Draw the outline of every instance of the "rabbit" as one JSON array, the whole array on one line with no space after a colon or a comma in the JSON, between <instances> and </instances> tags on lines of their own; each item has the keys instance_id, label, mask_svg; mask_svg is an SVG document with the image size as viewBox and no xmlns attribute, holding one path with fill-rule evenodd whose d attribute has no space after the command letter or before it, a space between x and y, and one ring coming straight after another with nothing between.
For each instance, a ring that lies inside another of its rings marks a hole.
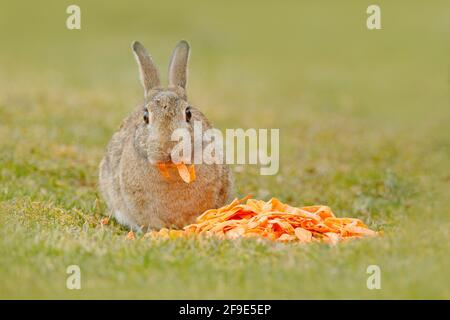
<instances>
[{"instance_id":1,"label":"rabbit","mask_svg":"<svg viewBox=\"0 0 450 320\"><path fill-rule=\"evenodd\" d=\"M151 57L140 42L133 42L132 49L139 67L141 82L144 88L144 105L139 107L123 121L119 129L112 137L107 147L106 153L99 166L99 186L100 192L107 205L110 214L121 224L133 230L146 230L166 228L180 228L194 222L196 217L208 209L221 207L233 198L233 178L229 166L225 164L195 164L196 178L192 183L186 183L175 173L168 179L162 175L158 168L157 163L167 163L171 161L171 153L174 143L171 139L172 131L178 128L186 128L192 133L192 125L194 121L201 121L204 131L213 127L199 110L188 103L186 92L187 69L190 47L186 41L182 40L175 47L169 65L168 88L163 88L160 84L159 74Z\"/></svg>"}]
</instances>

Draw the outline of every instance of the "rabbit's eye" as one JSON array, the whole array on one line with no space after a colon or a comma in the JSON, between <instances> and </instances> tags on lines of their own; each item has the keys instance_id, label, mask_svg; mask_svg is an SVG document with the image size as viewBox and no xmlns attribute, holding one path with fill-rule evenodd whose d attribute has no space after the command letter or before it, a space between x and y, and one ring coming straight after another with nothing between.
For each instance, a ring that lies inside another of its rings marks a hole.
<instances>
[{"instance_id":1,"label":"rabbit's eye","mask_svg":"<svg viewBox=\"0 0 450 320\"><path fill-rule=\"evenodd\" d=\"M147 109L145 109L144 112L143 118L145 123L148 124L149 122L149 113Z\"/></svg>"},{"instance_id":2,"label":"rabbit's eye","mask_svg":"<svg viewBox=\"0 0 450 320\"><path fill-rule=\"evenodd\" d=\"M186 121L189 122L192 116L192 114L190 109L188 106L185 111Z\"/></svg>"}]
</instances>

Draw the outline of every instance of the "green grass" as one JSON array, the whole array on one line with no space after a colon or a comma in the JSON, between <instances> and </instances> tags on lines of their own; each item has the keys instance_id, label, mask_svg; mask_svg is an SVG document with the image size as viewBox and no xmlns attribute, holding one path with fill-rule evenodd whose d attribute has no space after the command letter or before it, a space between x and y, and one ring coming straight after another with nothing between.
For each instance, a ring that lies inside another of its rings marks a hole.
<instances>
[{"instance_id":1,"label":"green grass","mask_svg":"<svg viewBox=\"0 0 450 320\"><path fill-rule=\"evenodd\" d=\"M365 24L367 1L283 2L228 2L214 5L210 1L144 5L140 2L77 1L82 10L82 31L69 31L65 27L67 1L15 2L0 3L0 191L0 298L370 298L449 298L449 244L450 139L449 123L450 7L447 1L377 1L382 9L382 31L367 31ZM97 167L109 139L123 118L143 99L129 43L140 39L154 56L164 77L168 58L173 47L181 37L190 40L193 49L190 64L189 96L218 128L280 128L281 151L279 175L268 177L258 175L258 168L247 166L235 175L238 196L249 194L266 199L273 195L293 205L328 204L338 216L360 217L372 228L384 231L384 237L351 242L332 247L318 244L304 246L253 241L180 240L160 241L143 240L125 241L127 230L114 222L104 227L99 222L106 209L97 192ZM66 290L66 268L73 263L82 267L82 291ZM368 290L366 268L373 263L381 267L382 290Z\"/></svg>"}]
</instances>

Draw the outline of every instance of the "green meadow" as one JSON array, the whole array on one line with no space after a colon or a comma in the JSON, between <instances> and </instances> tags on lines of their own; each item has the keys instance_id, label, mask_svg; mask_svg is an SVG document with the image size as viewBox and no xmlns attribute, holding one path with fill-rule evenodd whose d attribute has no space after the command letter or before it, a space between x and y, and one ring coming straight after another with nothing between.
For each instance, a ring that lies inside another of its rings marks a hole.
<instances>
[{"instance_id":1,"label":"green meadow","mask_svg":"<svg viewBox=\"0 0 450 320\"><path fill-rule=\"evenodd\" d=\"M265 299L347 299L450 298L449 250L450 140L450 5L448 1L380 1L382 30L367 30L366 25L368 1L169 1L75 1L81 7L81 30L66 29L67 7L74 1L1 1L0 12L0 298L62 298ZM107 212L97 188L98 166L110 138L124 117L144 100L130 44L139 39L152 54L165 82L170 51L181 38L189 41L192 48L189 69L188 92L191 103L201 109L217 128L280 128L280 169L275 176L260 176L258 166L234 166L237 197L249 194L268 201L272 196L295 206L322 204L330 206L337 216L361 218L371 229L383 230L384 236L330 246L325 244L297 245L251 240L177 239L173 240L125 239L128 230L113 220L106 227L99 222ZM66 267L77 264L81 270L81 290L66 289ZM379 265L381 272L381 290L369 290L366 285L369 265Z\"/></svg>"}]
</instances>

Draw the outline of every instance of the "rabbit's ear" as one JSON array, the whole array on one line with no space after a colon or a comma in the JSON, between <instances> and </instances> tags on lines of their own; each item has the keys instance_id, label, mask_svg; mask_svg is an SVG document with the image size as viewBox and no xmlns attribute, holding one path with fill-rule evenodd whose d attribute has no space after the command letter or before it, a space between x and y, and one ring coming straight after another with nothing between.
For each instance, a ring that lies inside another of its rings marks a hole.
<instances>
[{"instance_id":1,"label":"rabbit's ear","mask_svg":"<svg viewBox=\"0 0 450 320\"><path fill-rule=\"evenodd\" d=\"M185 89L187 80L187 67L189 56L190 47L187 41L183 40L178 43L173 52L169 66L169 86L178 86Z\"/></svg>"},{"instance_id":2,"label":"rabbit's ear","mask_svg":"<svg viewBox=\"0 0 450 320\"><path fill-rule=\"evenodd\" d=\"M158 71L152 60L151 56L148 53L144 47L140 42L136 41L132 45L132 49L137 62L139 66L141 82L143 86L145 91L145 96L152 89L160 85L160 81Z\"/></svg>"}]
</instances>

